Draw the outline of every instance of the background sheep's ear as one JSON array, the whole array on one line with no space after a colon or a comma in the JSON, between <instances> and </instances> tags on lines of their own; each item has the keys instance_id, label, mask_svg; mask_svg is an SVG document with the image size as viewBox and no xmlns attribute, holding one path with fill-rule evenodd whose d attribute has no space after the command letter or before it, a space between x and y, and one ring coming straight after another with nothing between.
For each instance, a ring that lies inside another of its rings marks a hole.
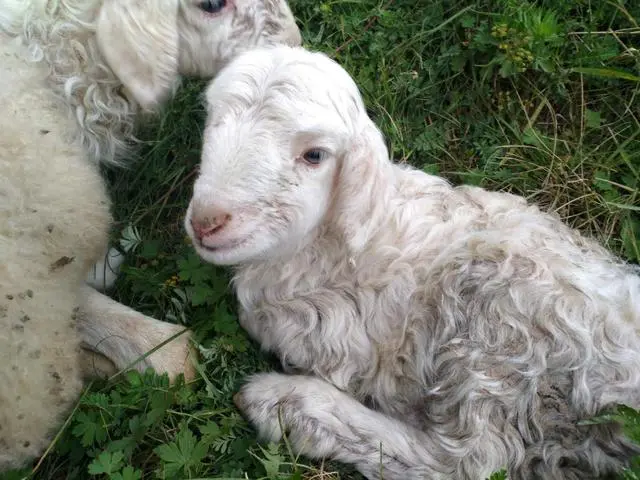
<instances>
[{"instance_id":1,"label":"background sheep's ear","mask_svg":"<svg viewBox=\"0 0 640 480\"><path fill-rule=\"evenodd\" d=\"M146 110L154 110L171 92L178 80L179 35L178 30L178 0L104 0L97 22L96 33L98 45L108 64L139 104Z\"/></svg>"},{"instance_id":2,"label":"background sheep's ear","mask_svg":"<svg viewBox=\"0 0 640 480\"><path fill-rule=\"evenodd\" d=\"M335 222L344 234L345 240L351 251L355 253L361 251L375 231L387 209L386 200L389 196L393 172L386 145L381 133L371 122L357 137L344 157L341 165L337 185L335 211L336 213Z\"/></svg>"}]
</instances>

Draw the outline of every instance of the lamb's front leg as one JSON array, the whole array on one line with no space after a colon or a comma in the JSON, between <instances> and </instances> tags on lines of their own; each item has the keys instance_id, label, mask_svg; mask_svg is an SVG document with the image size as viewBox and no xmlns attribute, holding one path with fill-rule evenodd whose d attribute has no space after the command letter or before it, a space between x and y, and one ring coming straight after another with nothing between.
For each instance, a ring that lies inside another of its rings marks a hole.
<instances>
[{"instance_id":1,"label":"lamb's front leg","mask_svg":"<svg viewBox=\"0 0 640 480\"><path fill-rule=\"evenodd\" d=\"M270 441L279 441L282 436L281 424L295 452L317 459L326 458L355 465L361 473L371 479L399 480L461 478L460 457L464 455L462 448L449 438L435 431L423 432L405 423L368 408L327 382L314 377L270 373L253 376L234 398L237 406L257 429L260 437ZM501 466L486 464L486 475L476 478L485 478Z\"/></svg>"},{"instance_id":2,"label":"lamb's front leg","mask_svg":"<svg viewBox=\"0 0 640 480\"><path fill-rule=\"evenodd\" d=\"M190 343L190 332L185 332L185 327L161 321L147 316L119 303L88 286L84 286L78 321L78 326L84 347L105 357L118 369L123 369L158 346L169 340L157 350L132 366L141 372L150 366L158 373L167 373L172 380L182 372L187 380L192 379L196 374L190 358L194 353ZM95 372L108 371L108 363L99 357L86 354L85 357L91 357L91 363L85 366L84 371L90 373Z\"/></svg>"}]
</instances>

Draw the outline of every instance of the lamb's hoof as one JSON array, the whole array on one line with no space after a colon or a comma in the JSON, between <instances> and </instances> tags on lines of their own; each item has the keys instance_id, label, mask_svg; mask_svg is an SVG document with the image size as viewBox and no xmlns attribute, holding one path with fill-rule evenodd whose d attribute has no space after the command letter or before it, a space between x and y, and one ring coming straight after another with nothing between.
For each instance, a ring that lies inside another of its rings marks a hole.
<instances>
[{"instance_id":1,"label":"lamb's hoof","mask_svg":"<svg viewBox=\"0 0 640 480\"><path fill-rule=\"evenodd\" d=\"M115 248L110 248L105 254L101 260L97 262L87 274L86 282L91 286L100 292L104 292L112 288L118 277L123 263L125 259L125 255Z\"/></svg>"},{"instance_id":2,"label":"lamb's hoof","mask_svg":"<svg viewBox=\"0 0 640 480\"><path fill-rule=\"evenodd\" d=\"M234 404L254 427L257 431L260 438L269 441L278 442L282 437L281 425L287 431L290 417L295 414L297 406L295 393L295 385L292 381L292 377L276 373L254 374L233 398Z\"/></svg>"},{"instance_id":3,"label":"lamb's hoof","mask_svg":"<svg viewBox=\"0 0 640 480\"><path fill-rule=\"evenodd\" d=\"M144 365L140 365L140 370L150 367L160 374L167 373L172 382L182 373L186 382L196 379L197 374L194 364L194 360L197 360L197 349L192 345L191 338L191 332L187 331L161 347L145 359ZM182 326L176 326L174 334L184 329Z\"/></svg>"},{"instance_id":4,"label":"lamb's hoof","mask_svg":"<svg viewBox=\"0 0 640 480\"><path fill-rule=\"evenodd\" d=\"M80 365L82 374L85 379L89 380L97 378L105 379L117 373L117 369L113 362L99 353L83 348L81 351L81 365Z\"/></svg>"},{"instance_id":5,"label":"lamb's hoof","mask_svg":"<svg viewBox=\"0 0 640 480\"><path fill-rule=\"evenodd\" d=\"M237 409L241 411L244 411L247 406L244 400L244 398L241 392L237 392L233 397L233 401Z\"/></svg>"}]
</instances>

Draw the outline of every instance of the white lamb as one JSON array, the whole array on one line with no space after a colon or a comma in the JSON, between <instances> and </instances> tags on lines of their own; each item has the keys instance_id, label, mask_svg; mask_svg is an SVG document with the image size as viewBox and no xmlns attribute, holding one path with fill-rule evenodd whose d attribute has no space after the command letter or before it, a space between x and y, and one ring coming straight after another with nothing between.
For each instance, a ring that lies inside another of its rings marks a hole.
<instances>
[{"instance_id":1,"label":"white lamb","mask_svg":"<svg viewBox=\"0 0 640 480\"><path fill-rule=\"evenodd\" d=\"M275 352L292 375L269 373L256 375L240 390L235 402L265 438L279 440L284 427L295 452L354 464L366 477L390 480L484 478L505 466L510 478L584 479L621 468L638 449L624 439L618 424L582 426L579 422L619 403L640 408L640 279L637 272L601 247L519 197L468 186L453 187L445 180L390 161L383 137L367 114L357 87L346 71L325 55L285 46L244 53L221 72L207 90L208 114L200 173L184 223L201 258L216 264L235 265L234 283L241 308L240 324L267 350Z\"/></svg>"},{"instance_id":2,"label":"white lamb","mask_svg":"<svg viewBox=\"0 0 640 480\"><path fill-rule=\"evenodd\" d=\"M288 6L283 0L189 1L142 0L2 1L0 8L0 256L0 472L21 465L41 453L82 389L82 376L123 370L155 347L162 347L135 365L140 371L150 366L173 377L182 372L189 379L195 374L189 359L189 338L182 326L157 321L116 302L87 286L84 279L106 248L111 217L109 200L97 160L113 162L115 153L132 131L128 129L138 101L147 107L161 103L180 73L212 76L219 66L246 47L280 41L299 43L300 36ZM104 356L94 355L80 349L81 345ZM121 87L129 91L131 98L116 90ZM75 109L75 115L69 115L69 104Z\"/></svg>"}]
</instances>

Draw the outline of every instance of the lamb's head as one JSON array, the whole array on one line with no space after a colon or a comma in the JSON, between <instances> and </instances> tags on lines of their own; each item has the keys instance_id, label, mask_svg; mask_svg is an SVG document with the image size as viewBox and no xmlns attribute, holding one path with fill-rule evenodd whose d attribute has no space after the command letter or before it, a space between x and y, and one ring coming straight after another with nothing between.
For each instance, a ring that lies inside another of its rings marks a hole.
<instances>
[{"instance_id":1,"label":"lamb's head","mask_svg":"<svg viewBox=\"0 0 640 480\"><path fill-rule=\"evenodd\" d=\"M105 0L97 19L96 34L99 48L110 67L144 109L151 110L163 101L170 93L177 82L180 74L210 78L231 59L246 49L267 45L284 44L297 45L301 44L301 35L286 0Z\"/></svg>"},{"instance_id":2,"label":"lamb's head","mask_svg":"<svg viewBox=\"0 0 640 480\"><path fill-rule=\"evenodd\" d=\"M356 248L365 243L377 215L378 203L375 197L385 183L391 165L382 135L369 118L357 87L346 71L324 54L285 46L278 46L245 52L224 68L210 84L206 92L208 111L200 170L184 223L199 255L205 260L219 264L244 263L289 255L312 240L319 233L332 229L345 237L348 246Z\"/></svg>"}]
</instances>

